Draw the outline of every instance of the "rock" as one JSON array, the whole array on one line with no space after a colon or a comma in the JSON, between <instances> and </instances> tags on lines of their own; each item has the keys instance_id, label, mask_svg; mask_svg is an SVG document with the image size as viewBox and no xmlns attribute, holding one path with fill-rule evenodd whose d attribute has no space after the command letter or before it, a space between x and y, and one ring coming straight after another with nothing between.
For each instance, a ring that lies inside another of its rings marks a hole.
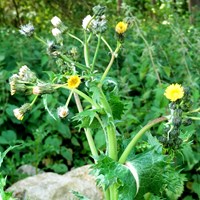
<instances>
[{"instance_id":1,"label":"rock","mask_svg":"<svg viewBox=\"0 0 200 200\"><path fill-rule=\"evenodd\" d=\"M72 194L72 191L76 191L85 196L91 200L102 200L103 196L102 192L96 187L95 178L91 175L89 175L89 170L90 164L82 167L75 169L63 175L57 175L59 174L49 172L40 174L21 180L14 184L6 190L13 192L13 197L15 197L19 200L29 199L30 200L75 200L79 199Z\"/></svg>"}]
</instances>

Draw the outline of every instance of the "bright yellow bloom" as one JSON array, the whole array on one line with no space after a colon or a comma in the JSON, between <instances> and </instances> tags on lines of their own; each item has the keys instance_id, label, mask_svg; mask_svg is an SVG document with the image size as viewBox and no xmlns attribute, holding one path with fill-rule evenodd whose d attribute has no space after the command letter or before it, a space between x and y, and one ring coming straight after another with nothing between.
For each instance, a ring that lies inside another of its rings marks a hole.
<instances>
[{"instance_id":1,"label":"bright yellow bloom","mask_svg":"<svg viewBox=\"0 0 200 200\"><path fill-rule=\"evenodd\" d=\"M127 30L128 24L124 22L120 22L116 25L115 30L118 34L122 34Z\"/></svg>"},{"instance_id":2,"label":"bright yellow bloom","mask_svg":"<svg viewBox=\"0 0 200 200\"><path fill-rule=\"evenodd\" d=\"M165 91L164 95L165 95L168 100L169 98L169 100L174 102L175 101L182 98L184 95L184 91L183 87L179 84L175 83L177 84L171 84L170 87L169 85Z\"/></svg>"},{"instance_id":3,"label":"bright yellow bloom","mask_svg":"<svg viewBox=\"0 0 200 200\"><path fill-rule=\"evenodd\" d=\"M78 87L80 85L81 81L80 77L77 75L73 75L71 76L70 76L67 82L67 84L70 89L74 89Z\"/></svg>"}]
</instances>

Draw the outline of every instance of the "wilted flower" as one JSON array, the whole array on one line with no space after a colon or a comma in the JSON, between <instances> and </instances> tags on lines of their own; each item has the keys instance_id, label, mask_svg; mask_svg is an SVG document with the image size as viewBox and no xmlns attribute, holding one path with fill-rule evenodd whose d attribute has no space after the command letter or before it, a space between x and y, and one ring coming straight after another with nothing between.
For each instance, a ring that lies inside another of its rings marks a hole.
<instances>
[{"instance_id":1,"label":"wilted flower","mask_svg":"<svg viewBox=\"0 0 200 200\"><path fill-rule=\"evenodd\" d=\"M56 27L58 27L62 22L59 17L55 16L51 19L51 21L52 25Z\"/></svg>"},{"instance_id":2,"label":"wilted flower","mask_svg":"<svg viewBox=\"0 0 200 200\"><path fill-rule=\"evenodd\" d=\"M10 88L11 94L12 95L14 95L16 92L16 85L17 81L19 78L20 77L16 74L13 74L9 79Z\"/></svg>"},{"instance_id":3,"label":"wilted flower","mask_svg":"<svg viewBox=\"0 0 200 200\"><path fill-rule=\"evenodd\" d=\"M52 41L47 41L47 53L50 55L56 56L60 54L61 53L57 50L59 50L59 46L55 45L56 44Z\"/></svg>"},{"instance_id":4,"label":"wilted flower","mask_svg":"<svg viewBox=\"0 0 200 200\"><path fill-rule=\"evenodd\" d=\"M84 30L88 30L88 29L90 26L92 22L92 16L91 15L87 15L83 20L82 22L82 26Z\"/></svg>"},{"instance_id":5,"label":"wilted flower","mask_svg":"<svg viewBox=\"0 0 200 200\"><path fill-rule=\"evenodd\" d=\"M165 91L164 96L165 94L166 98L173 102L177 100L182 98L184 95L184 89L181 85L176 83L177 84L171 84L170 87L169 85Z\"/></svg>"},{"instance_id":6,"label":"wilted flower","mask_svg":"<svg viewBox=\"0 0 200 200\"><path fill-rule=\"evenodd\" d=\"M31 104L29 103L27 103L23 105L19 108L14 109L13 112L15 117L19 120L23 120L24 116L25 113L31 109Z\"/></svg>"},{"instance_id":7,"label":"wilted flower","mask_svg":"<svg viewBox=\"0 0 200 200\"><path fill-rule=\"evenodd\" d=\"M19 77L21 81L30 82L36 82L37 78L35 73L30 70L25 64L24 66L22 66L19 70Z\"/></svg>"},{"instance_id":8,"label":"wilted flower","mask_svg":"<svg viewBox=\"0 0 200 200\"><path fill-rule=\"evenodd\" d=\"M52 34L55 38L56 37L61 35L61 31L57 28L53 28L52 30Z\"/></svg>"},{"instance_id":9,"label":"wilted flower","mask_svg":"<svg viewBox=\"0 0 200 200\"><path fill-rule=\"evenodd\" d=\"M64 118L69 114L69 110L67 106L65 105L66 106L61 106L57 108L57 113L60 118Z\"/></svg>"},{"instance_id":10,"label":"wilted flower","mask_svg":"<svg viewBox=\"0 0 200 200\"><path fill-rule=\"evenodd\" d=\"M25 65L23 66L19 69L19 77L22 78L23 78L28 70L31 70Z\"/></svg>"},{"instance_id":11,"label":"wilted flower","mask_svg":"<svg viewBox=\"0 0 200 200\"><path fill-rule=\"evenodd\" d=\"M128 25L128 24L124 22L120 22L116 25L115 30L118 34L124 34L122 33L126 32Z\"/></svg>"},{"instance_id":12,"label":"wilted flower","mask_svg":"<svg viewBox=\"0 0 200 200\"><path fill-rule=\"evenodd\" d=\"M67 82L67 84L70 89L74 89L78 87L80 85L81 81L80 77L77 75L73 75L71 76L70 76Z\"/></svg>"},{"instance_id":13,"label":"wilted flower","mask_svg":"<svg viewBox=\"0 0 200 200\"><path fill-rule=\"evenodd\" d=\"M54 88L51 84L47 83L44 83L33 87L32 92L33 94L37 95L46 94L50 94L54 92Z\"/></svg>"},{"instance_id":14,"label":"wilted flower","mask_svg":"<svg viewBox=\"0 0 200 200\"><path fill-rule=\"evenodd\" d=\"M94 34L99 33L103 33L107 28L107 21L105 15L101 15L103 16L96 17L96 19L92 21L92 30Z\"/></svg>"},{"instance_id":15,"label":"wilted flower","mask_svg":"<svg viewBox=\"0 0 200 200\"><path fill-rule=\"evenodd\" d=\"M19 31L22 35L29 36L29 37L33 35L34 31L34 27L30 22L29 24L23 25L21 26Z\"/></svg>"}]
</instances>

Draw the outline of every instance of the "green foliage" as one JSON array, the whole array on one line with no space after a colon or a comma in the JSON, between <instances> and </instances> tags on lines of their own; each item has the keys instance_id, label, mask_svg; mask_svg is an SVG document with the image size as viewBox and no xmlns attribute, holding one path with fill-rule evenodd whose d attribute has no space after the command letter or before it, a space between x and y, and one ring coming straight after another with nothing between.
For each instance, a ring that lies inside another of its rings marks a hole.
<instances>
[{"instance_id":1,"label":"green foliage","mask_svg":"<svg viewBox=\"0 0 200 200\"><path fill-rule=\"evenodd\" d=\"M136 186L134 178L131 173L126 166L125 166L114 161L110 158L109 157L102 154L102 155L99 156L97 160L97 164L93 165L92 168L92 172L90 172L96 176L97 184L102 187L106 189L110 186L114 184L116 184L119 189L120 193L119 198L120 200L124 199L131 200L136 194Z\"/></svg>"},{"instance_id":2,"label":"green foliage","mask_svg":"<svg viewBox=\"0 0 200 200\"><path fill-rule=\"evenodd\" d=\"M183 1L159 1L155 4L150 1L128 1L121 7L121 16L116 16L116 3L109 1L99 1L107 5L113 15L109 21L110 31L103 36L111 42L111 46L115 46L113 30L117 17L121 20L125 17L130 21L129 30L126 35L122 50L108 75L116 79L107 78L104 82L103 89L107 91L106 95L112 111L114 119L117 124L118 141L122 141L134 135L144 125L150 120L166 114L168 102L163 96L164 88L170 83L176 82L191 86L192 95L195 102L199 102L200 73L199 68L199 27L186 23L188 16L183 14L187 9ZM58 94L46 95L38 99L33 110L25 116L24 121L20 123L13 115L13 109L20 106L19 102L29 101L33 100L28 96L24 97L20 94L16 96L10 96L7 81L10 76L18 70L20 66L27 64L33 71L37 73L39 78L53 82L66 80L63 76L57 77L56 73L72 68L64 63L55 62L55 58L50 57L39 43L31 38L26 39L19 36L18 31L2 28L0 32L1 47L0 52L0 126L0 149L2 153L9 145L22 144L15 152L11 152L5 159L2 169L2 173L8 175L9 184L22 177L14 171L21 165L29 162L37 167L59 173L64 173L72 167L90 163L89 155L89 148L81 128L92 128L96 146L104 151L106 142L105 135L102 130L98 130L100 126L96 113L100 114L100 118L105 124L104 129L108 124L108 114L101 110L91 108L75 116L76 110L73 99L70 103L70 112L67 120L59 120L56 116L56 106L64 104L69 93L60 89ZM157 199L167 198L172 199L182 198L187 199L199 198L199 179L197 174L200 160L199 151L200 138L198 130L193 132L199 126L198 122L186 129L194 143L188 143L190 137L184 136L183 140L188 144L178 151L176 155L177 159L174 164L174 170L167 164L163 163L164 157L160 152L152 151L144 152L150 145L157 146L156 150L160 149L159 143L150 137L144 138L144 142L139 144L132 154L140 152L131 163L139 172L141 185L140 190L136 198ZM48 31L51 17L58 14L68 13L61 18L66 19L67 25L75 25L71 32L77 32L76 24L80 25L85 14L95 2L91 2L85 7L85 2L77 1L75 5L71 0L67 3L62 1L52 2L47 6L46 1L27 2L28 7L22 2L16 1L19 8L20 17L15 24L19 28L19 23L29 21L39 25L39 29L44 28ZM99 158L100 172L106 175L108 169L108 177L99 176L99 181L104 187L111 185L110 178L117 183L122 192L121 200L130 188L123 183L127 181L121 176L124 175L129 181L130 185L136 183L125 167L104 156ZM86 91L96 103L100 102L101 95L95 85L99 80L97 75L95 80L87 86ZM103 48L99 52L99 57L95 66L99 73L103 71L107 63L107 59L110 55L108 51ZM8 1L1 1L1 8L9 9L8 15L1 15L0 20L11 24L16 16L11 15L15 9ZM163 135L163 126L151 130L154 136ZM73 45L65 47L67 53L71 47L77 46L78 54L81 54L80 45L73 41ZM185 178L182 174L186 174L191 187L184 186ZM92 54L95 50L96 40L90 42ZM83 56L76 56L75 62L83 63ZM52 38L48 33L42 33L42 38ZM194 197L188 196L183 192L185 188ZM152 184L147 184L145 176L150 178ZM115 177L111 169L116 172L119 177ZM143 16L151 16L149 21ZM156 70L160 78L161 85L156 74ZM84 77L89 83L90 77ZM107 47L102 43L100 47ZM161 182L154 182L154 178ZM121 146L126 145L125 140ZM110 169L105 165L109 163ZM37 18L33 15L37 12ZM76 127L80 128L80 134ZM132 191L136 191L135 185ZM62 10L58 9L61 4ZM72 41L66 36L68 41ZM100 165L100 161L105 164ZM77 34L82 37L81 33ZM87 107L87 103L83 102ZM77 123L81 122L77 127Z\"/></svg>"}]
</instances>

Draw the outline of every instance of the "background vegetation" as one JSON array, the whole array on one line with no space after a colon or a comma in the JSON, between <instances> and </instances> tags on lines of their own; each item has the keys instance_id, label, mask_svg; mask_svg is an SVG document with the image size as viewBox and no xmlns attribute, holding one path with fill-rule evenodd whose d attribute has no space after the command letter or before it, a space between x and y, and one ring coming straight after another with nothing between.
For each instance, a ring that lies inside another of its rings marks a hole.
<instances>
[{"instance_id":1,"label":"background vegetation","mask_svg":"<svg viewBox=\"0 0 200 200\"><path fill-rule=\"evenodd\" d=\"M166 114L168 102L163 96L163 92L166 85L176 82L189 87L193 95L193 101L199 104L200 90L200 47L200 17L199 9L200 1L168 0L150 0L134 1L130 0L106 1L84 1L80 0L72 1L60 0L56 1L42 0L27 1L13 0L1 0L0 5L0 122L0 152L4 151L11 145L22 144L8 153L1 168L3 174L8 176L8 185L25 176L17 171L18 167L24 164L31 164L44 170L64 173L74 167L80 166L91 162L89 151L84 134L78 130L77 125L71 119L77 111L72 101L70 108L70 114L67 119L54 121L44 108L43 101L37 101L37 105L25 118L22 122L17 120L11 111L31 97L21 95L11 96L9 90L8 78L24 64L37 73L40 78L46 79L48 74L44 71L57 71L55 61L47 55L46 50L36 39L22 37L18 30L21 25L30 22L34 24L37 34L44 38L52 38L50 19L56 15L69 27L71 32L75 32L81 37L81 26L82 20L91 10L94 5L101 4L107 6L108 29L105 36L111 44L116 42L108 38L114 38L114 26L120 19L129 18L131 25L127 33L123 48L110 74L119 83L120 97L124 103L124 112L119 123L119 131L123 136L125 141L139 129L141 124L144 125L150 120ZM183 165L182 172L187 178L184 191L181 199L190 200L200 198L200 125L197 121L195 124L188 127L186 131L193 133L192 142L180 150L178 158L175 162L176 166ZM56 112L56 108L66 100L67 92L61 90L59 94L49 95L47 102L52 112ZM98 69L101 70L105 65L108 56L102 48L98 61ZM96 132L94 137L100 149L104 149L104 139L101 132ZM145 149L147 142L141 142L136 151L140 152ZM153 130L154 135L162 135L163 127ZM76 43L69 43L68 50L77 45ZM78 60L82 59L80 48L76 47L79 54ZM112 84L107 86L112 88Z\"/></svg>"}]
</instances>

